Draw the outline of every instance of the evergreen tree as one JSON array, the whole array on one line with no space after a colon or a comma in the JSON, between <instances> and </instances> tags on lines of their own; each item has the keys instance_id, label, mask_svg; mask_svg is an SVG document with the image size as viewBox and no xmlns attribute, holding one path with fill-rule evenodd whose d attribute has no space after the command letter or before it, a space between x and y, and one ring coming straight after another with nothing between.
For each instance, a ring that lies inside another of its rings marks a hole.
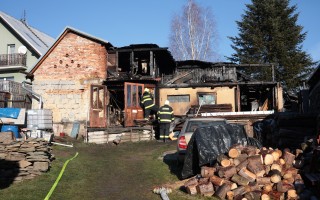
<instances>
[{"instance_id":1,"label":"evergreen tree","mask_svg":"<svg viewBox=\"0 0 320 200\"><path fill-rule=\"evenodd\" d=\"M302 43L306 36L306 32L302 32L303 27L297 24L298 14L295 12L297 8L295 4L294 6L289 6L290 0L252 0L252 4L246 5L247 9L242 17L242 21L237 21L238 29L240 33L238 37L229 37L233 43L232 47L236 53L232 54L232 56L227 58L231 61L238 63L252 64L256 63L263 64L274 64L275 68L275 75L276 81L281 82L285 88L289 90L296 89L301 83L308 76L311 71L311 66L314 64L310 55L302 50ZM254 78L262 78L271 77L271 70L262 69L253 73L252 69L249 71Z\"/></svg>"}]
</instances>

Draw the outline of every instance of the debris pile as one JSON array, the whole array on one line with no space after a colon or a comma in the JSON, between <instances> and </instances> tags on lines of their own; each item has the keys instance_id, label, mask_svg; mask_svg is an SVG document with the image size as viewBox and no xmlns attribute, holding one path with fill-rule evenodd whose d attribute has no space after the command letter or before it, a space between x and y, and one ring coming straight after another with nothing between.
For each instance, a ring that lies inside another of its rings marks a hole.
<instances>
[{"instance_id":1,"label":"debris pile","mask_svg":"<svg viewBox=\"0 0 320 200\"><path fill-rule=\"evenodd\" d=\"M37 176L49 170L50 163L53 157L51 154L52 148L48 146L48 142L42 139L36 139L30 138L25 141L0 142L0 175L1 179L0 182L1 186L9 185L9 184L22 181L26 179L32 179Z\"/></svg>"},{"instance_id":2,"label":"debris pile","mask_svg":"<svg viewBox=\"0 0 320 200\"><path fill-rule=\"evenodd\" d=\"M254 146L233 145L226 154L218 155L216 164L212 166L201 166L201 174L190 178L183 184L188 194L193 195L199 194L205 196L214 196L223 199L283 199L297 199L302 197L305 189L304 181L300 173L299 169L302 165L302 159L300 159L303 151L299 149L292 153L289 149L282 150L263 147L260 149Z\"/></svg>"}]
</instances>

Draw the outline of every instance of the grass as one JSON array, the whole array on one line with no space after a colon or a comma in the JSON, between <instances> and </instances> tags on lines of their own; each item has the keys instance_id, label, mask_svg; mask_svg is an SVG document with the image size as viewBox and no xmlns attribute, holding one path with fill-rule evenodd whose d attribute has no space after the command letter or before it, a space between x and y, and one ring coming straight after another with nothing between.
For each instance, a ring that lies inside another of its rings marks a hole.
<instances>
[{"instance_id":1,"label":"grass","mask_svg":"<svg viewBox=\"0 0 320 200\"><path fill-rule=\"evenodd\" d=\"M109 144L100 145L79 143L74 144L73 148L53 145L53 153L56 158L52 163L50 171L32 180L27 180L20 183L13 184L9 187L0 191L0 199L13 200L36 200L44 199L54 183L60 172L66 160L70 159L78 152L78 156L68 164L62 177L50 199L55 200L98 200L115 199L119 200L124 199L147 199L145 200L161 199L160 195L155 194L151 191L154 187L179 181L178 175L180 171L174 158L174 153L168 154L163 157L164 152L173 151L176 149L175 142L165 143L159 143L155 141L150 142L128 143L121 143L117 146ZM198 196L193 197L180 190L175 190L168 195L171 200L196 199L211 199Z\"/></svg>"}]
</instances>

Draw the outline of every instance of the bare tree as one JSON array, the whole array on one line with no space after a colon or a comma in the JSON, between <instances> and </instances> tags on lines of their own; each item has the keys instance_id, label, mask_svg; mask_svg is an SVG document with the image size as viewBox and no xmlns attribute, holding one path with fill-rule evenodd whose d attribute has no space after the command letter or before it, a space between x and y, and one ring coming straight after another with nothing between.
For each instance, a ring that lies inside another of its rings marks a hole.
<instances>
[{"instance_id":1,"label":"bare tree","mask_svg":"<svg viewBox=\"0 0 320 200\"><path fill-rule=\"evenodd\" d=\"M183 11L181 15L175 14L171 22L170 45L170 50L173 56L177 60L196 60L211 61L218 60L218 55L213 50L214 45L217 45L217 34L215 29L216 25L213 15L210 9L201 7L192 0L188 0L187 4L183 7Z\"/></svg>"}]
</instances>

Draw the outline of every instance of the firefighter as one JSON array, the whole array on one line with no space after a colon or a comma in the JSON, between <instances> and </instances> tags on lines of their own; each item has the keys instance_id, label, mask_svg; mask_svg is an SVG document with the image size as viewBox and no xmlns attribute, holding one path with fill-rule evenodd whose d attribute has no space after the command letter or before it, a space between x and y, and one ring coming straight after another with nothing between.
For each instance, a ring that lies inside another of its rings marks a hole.
<instances>
[{"instance_id":1,"label":"firefighter","mask_svg":"<svg viewBox=\"0 0 320 200\"><path fill-rule=\"evenodd\" d=\"M170 101L166 100L163 106L160 107L158 113L158 118L160 133L160 140L163 140L163 142L167 142L169 138L169 134L170 126L171 122L174 121L174 117L173 110L171 106L169 106L169 102Z\"/></svg>"},{"instance_id":2,"label":"firefighter","mask_svg":"<svg viewBox=\"0 0 320 200\"><path fill-rule=\"evenodd\" d=\"M156 114L157 112L157 108L153 101L153 97L148 88L145 88L144 91L143 96L142 96L140 104L144 111L144 118L145 120L149 120L149 115L152 114Z\"/></svg>"}]
</instances>

